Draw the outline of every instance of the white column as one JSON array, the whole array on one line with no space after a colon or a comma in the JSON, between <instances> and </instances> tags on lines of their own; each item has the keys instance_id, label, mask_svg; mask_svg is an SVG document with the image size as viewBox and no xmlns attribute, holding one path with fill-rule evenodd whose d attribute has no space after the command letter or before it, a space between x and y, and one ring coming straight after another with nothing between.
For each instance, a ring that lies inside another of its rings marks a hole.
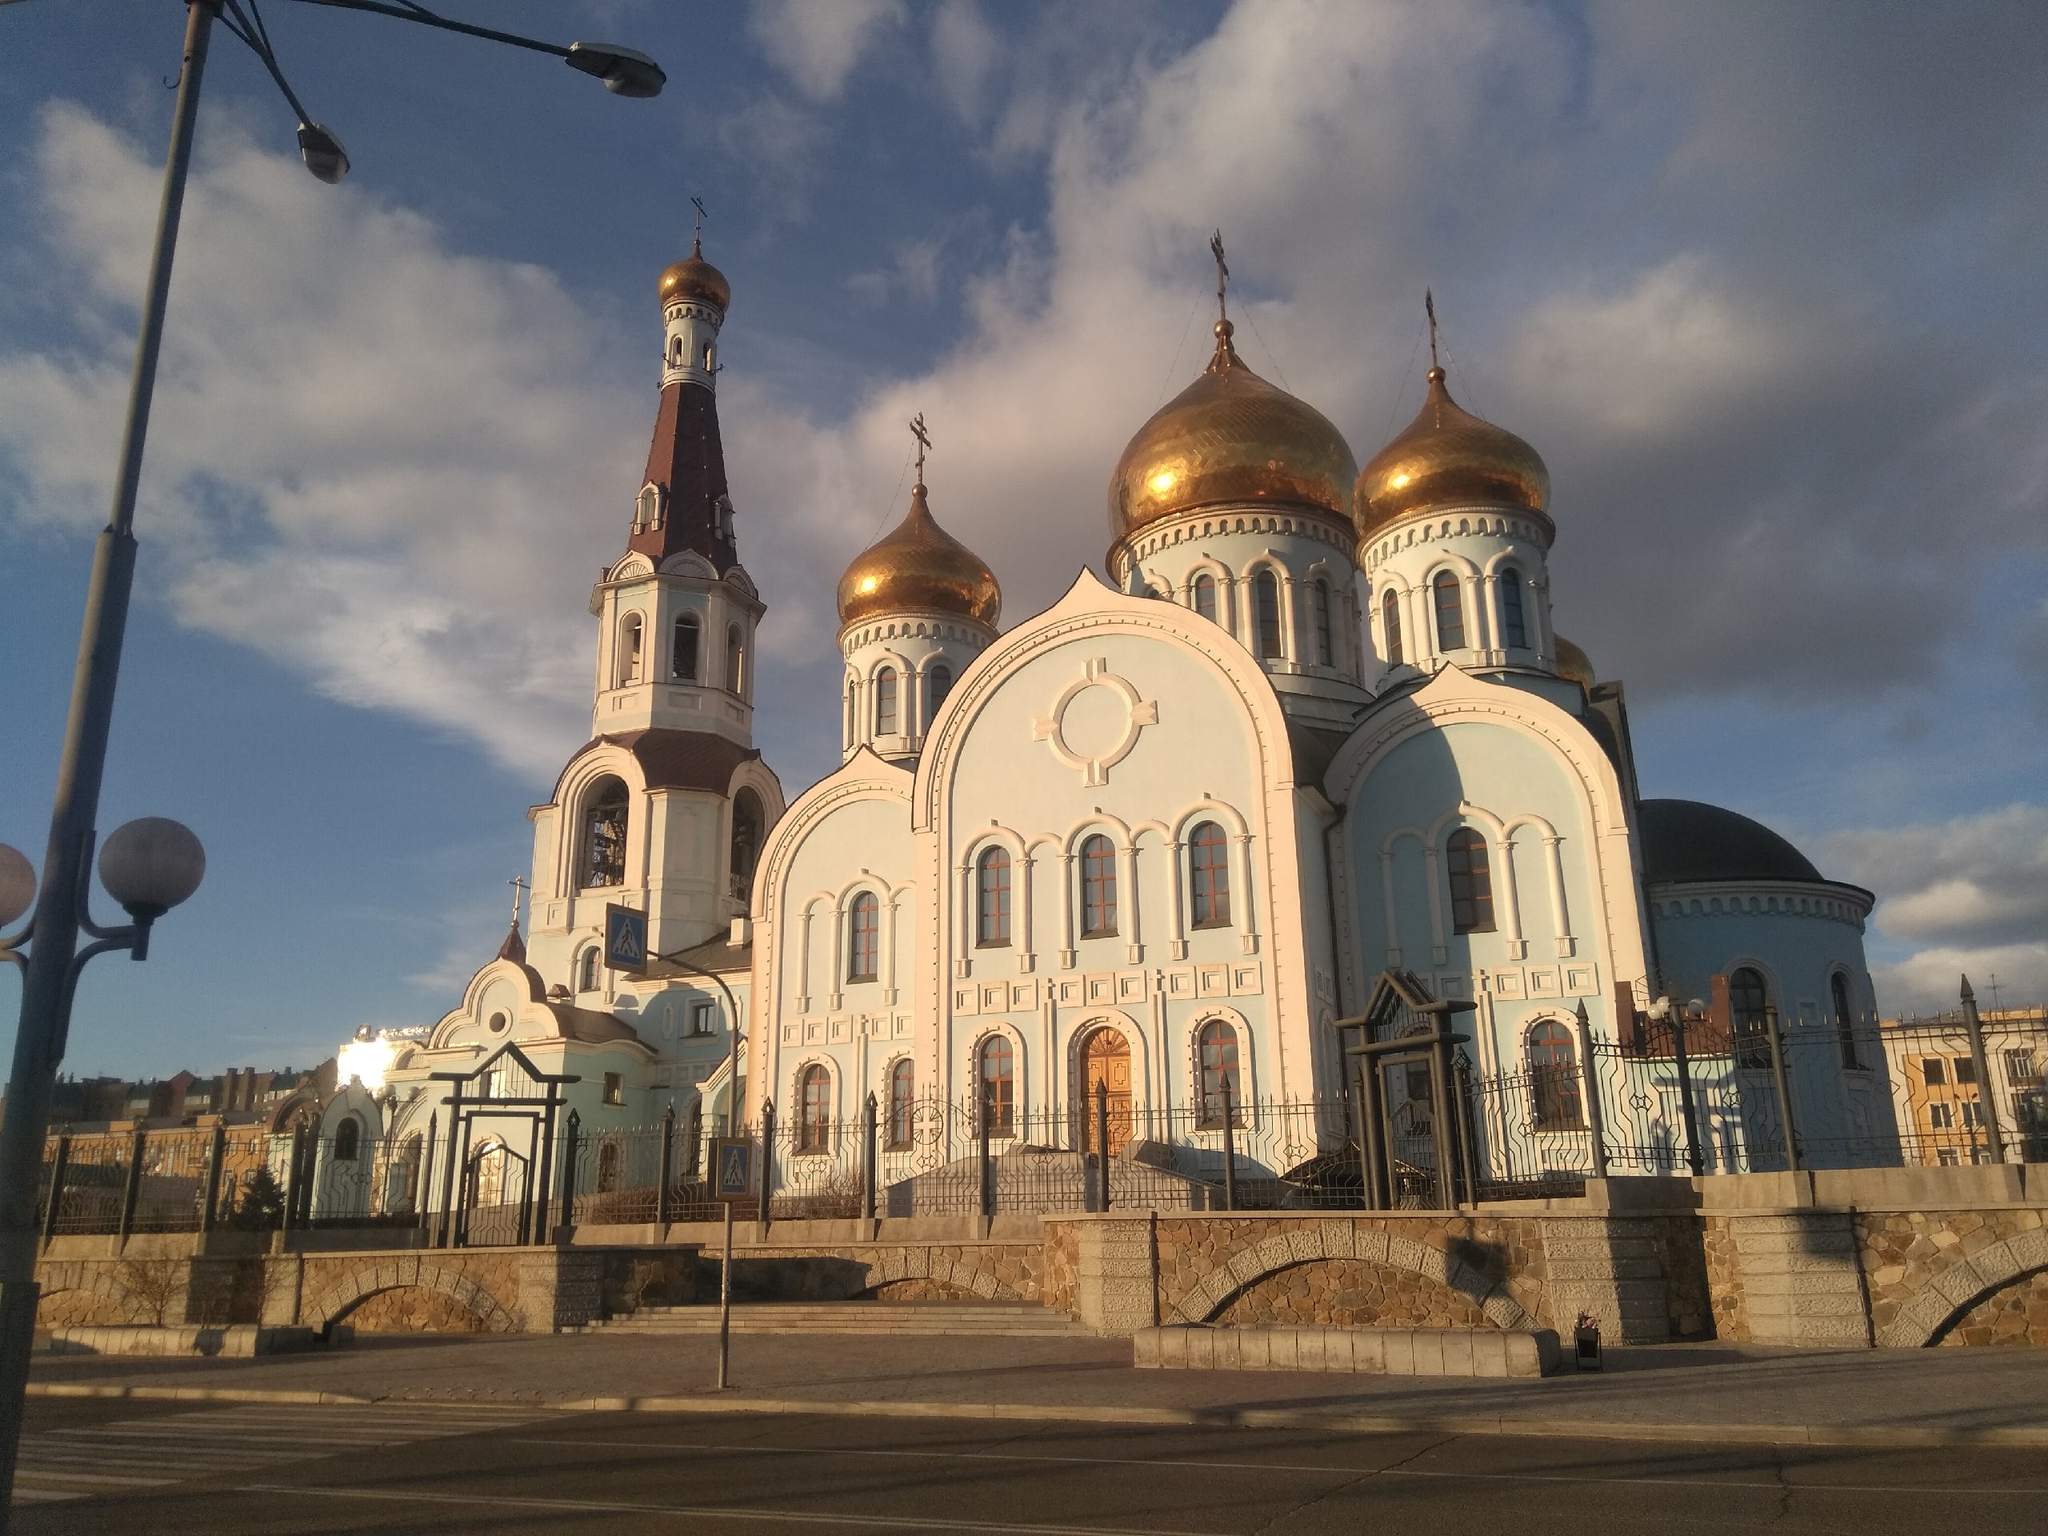
<instances>
[{"instance_id":1,"label":"white column","mask_svg":"<svg viewBox=\"0 0 2048 1536\"><path fill-rule=\"evenodd\" d=\"M1171 917L1170 958L1176 960L1187 959L1188 947L1186 921L1187 845L1179 840L1169 844L1166 850L1170 861Z\"/></svg>"},{"instance_id":2,"label":"white column","mask_svg":"<svg viewBox=\"0 0 2048 1536\"><path fill-rule=\"evenodd\" d=\"M957 974L963 978L970 973L970 959L978 915L973 884L974 871L971 864L963 864L957 868L959 882L960 902L955 924L955 949Z\"/></svg>"},{"instance_id":3,"label":"white column","mask_svg":"<svg viewBox=\"0 0 2048 1536\"><path fill-rule=\"evenodd\" d=\"M1128 961L1135 964L1143 958L1143 944L1141 927L1138 884L1137 849L1134 841L1121 849L1125 887L1120 904L1124 910L1119 913L1119 926L1126 936Z\"/></svg>"},{"instance_id":4,"label":"white column","mask_svg":"<svg viewBox=\"0 0 2048 1536\"><path fill-rule=\"evenodd\" d=\"M842 1005L845 973L846 912L835 906L832 916L833 940L831 949L832 957L832 969L828 991L829 1007L836 1010Z\"/></svg>"},{"instance_id":5,"label":"white column","mask_svg":"<svg viewBox=\"0 0 2048 1536\"><path fill-rule=\"evenodd\" d=\"M899 907L901 892L889 894L887 905L887 924L884 939L883 975L886 1002L892 1007L896 1004L898 996L897 985L897 938L899 927Z\"/></svg>"},{"instance_id":6,"label":"white column","mask_svg":"<svg viewBox=\"0 0 2048 1536\"><path fill-rule=\"evenodd\" d=\"M799 1013L807 1013L811 1010L810 977L811 926L814 913L808 904L800 914L800 947L798 961Z\"/></svg>"},{"instance_id":7,"label":"white column","mask_svg":"<svg viewBox=\"0 0 2048 1536\"><path fill-rule=\"evenodd\" d=\"M1504 652L1504 643L1499 632L1497 605L1498 597L1498 574L1489 573L1483 576L1475 592L1481 609L1483 632L1476 638L1478 644L1488 652Z\"/></svg>"},{"instance_id":8,"label":"white column","mask_svg":"<svg viewBox=\"0 0 2048 1536\"><path fill-rule=\"evenodd\" d=\"M1429 890L1429 906L1432 935L1432 960L1434 964L1444 964L1448 958L1439 853L1434 845L1425 846L1425 872Z\"/></svg>"},{"instance_id":9,"label":"white column","mask_svg":"<svg viewBox=\"0 0 2048 1536\"><path fill-rule=\"evenodd\" d=\"M1502 876L1500 887L1502 928L1509 955L1518 960L1526 957L1527 947L1522 935L1519 911L1519 899L1514 855L1515 849L1513 834L1508 832L1500 841Z\"/></svg>"},{"instance_id":10,"label":"white column","mask_svg":"<svg viewBox=\"0 0 2048 1536\"><path fill-rule=\"evenodd\" d=\"M1245 952L1250 953L1256 948L1258 933L1256 914L1253 901L1254 889L1251 847L1251 834L1237 835L1242 896L1242 915L1239 922Z\"/></svg>"},{"instance_id":11,"label":"white column","mask_svg":"<svg viewBox=\"0 0 2048 1536\"><path fill-rule=\"evenodd\" d=\"M1027 856L1019 861L1020 874L1018 891L1019 907L1018 913L1019 967L1020 972L1031 972L1035 965L1035 948L1033 942L1033 872L1036 860Z\"/></svg>"},{"instance_id":12,"label":"white column","mask_svg":"<svg viewBox=\"0 0 2048 1536\"><path fill-rule=\"evenodd\" d=\"M1544 838L1547 860L1558 957L1569 958L1575 952L1575 940L1571 932L1561 855L1561 837L1553 835Z\"/></svg>"},{"instance_id":13,"label":"white column","mask_svg":"<svg viewBox=\"0 0 2048 1536\"><path fill-rule=\"evenodd\" d=\"M1061 875L1061 892L1058 905L1061 919L1061 942L1060 965L1064 968L1072 968L1077 962L1074 907L1075 899L1074 857L1070 851L1062 851L1059 856Z\"/></svg>"}]
</instances>

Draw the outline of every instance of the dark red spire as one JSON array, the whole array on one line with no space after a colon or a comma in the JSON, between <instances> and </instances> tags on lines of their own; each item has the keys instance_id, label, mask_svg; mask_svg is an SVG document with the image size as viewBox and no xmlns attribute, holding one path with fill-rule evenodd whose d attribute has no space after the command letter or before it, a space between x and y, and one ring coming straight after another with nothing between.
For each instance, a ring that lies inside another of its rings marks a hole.
<instances>
[{"instance_id":1,"label":"dark red spire","mask_svg":"<svg viewBox=\"0 0 2048 1536\"><path fill-rule=\"evenodd\" d=\"M663 491L662 511L657 523L634 531L628 549L644 553L658 565L669 555L687 549L704 556L722 575L738 562L714 392L700 384L678 380L663 387L643 486L652 483Z\"/></svg>"}]
</instances>

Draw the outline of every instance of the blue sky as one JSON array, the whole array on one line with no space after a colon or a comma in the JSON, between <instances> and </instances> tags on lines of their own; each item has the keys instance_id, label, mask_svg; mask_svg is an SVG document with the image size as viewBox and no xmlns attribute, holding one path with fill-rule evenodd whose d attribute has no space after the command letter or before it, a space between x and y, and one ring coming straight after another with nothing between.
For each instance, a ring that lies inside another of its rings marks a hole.
<instances>
[{"instance_id":1,"label":"blue sky","mask_svg":"<svg viewBox=\"0 0 2048 1536\"><path fill-rule=\"evenodd\" d=\"M209 880L140 966L100 960L82 985L68 1069L130 1073L317 1060L357 1025L431 1022L495 945L530 850L525 813L587 731L590 578L621 541L655 405L657 271L687 248L691 194L711 206L706 246L734 283L720 397L745 561L769 600L758 734L792 795L831 765L836 743L832 584L845 560L898 513L912 410L932 420L934 510L996 566L1012 621L1040 607L1104 549L1103 484L1125 437L1199 365L1211 226L1226 230L1247 360L1320 406L1365 458L1419 400L1420 289L1435 286L1459 398L1535 441L1554 473L1559 624L1628 685L1645 791L1715 799L1764 818L1882 898L1870 946L1888 1008L1939 1003L1962 965L2013 995L2048 996L2048 519L2048 299L2036 278L2048 203L2048 30L2021 4L1843 11L1831 5L973 4L877 0L469 5L449 11L552 37L622 40L661 58L672 83L657 102L619 102L552 61L383 20L271 0L265 14L294 87L354 158L348 183L324 189L295 166L290 114L244 49L216 35L138 527L144 546L101 824L155 812L188 820L209 845ZM0 837L39 858L91 539L102 518L176 68L180 8L154 0L39 0L1 8L0 322L0 627L13 691L0 745Z\"/></svg>"}]
</instances>

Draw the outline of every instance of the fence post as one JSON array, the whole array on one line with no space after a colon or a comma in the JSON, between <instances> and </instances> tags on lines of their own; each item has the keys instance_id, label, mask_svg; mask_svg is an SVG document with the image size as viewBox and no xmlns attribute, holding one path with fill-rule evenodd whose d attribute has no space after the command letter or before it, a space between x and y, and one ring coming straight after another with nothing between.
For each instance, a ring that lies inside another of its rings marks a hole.
<instances>
[{"instance_id":1,"label":"fence post","mask_svg":"<svg viewBox=\"0 0 2048 1536\"><path fill-rule=\"evenodd\" d=\"M1783 1142L1788 1171L1799 1172L1799 1162L1795 1118L1784 1057L1778 1014L1775 1006L1767 1006L1763 1012L1774 1081L1780 1111Z\"/></svg>"},{"instance_id":2,"label":"fence post","mask_svg":"<svg viewBox=\"0 0 2048 1536\"><path fill-rule=\"evenodd\" d=\"M1687 1163L1692 1175L1697 1178L1704 1175L1703 1149L1700 1141L1685 1033L1685 1012L1682 1006L1673 1004L1669 1015L1673 1036L1673 1061L1681 1098L1681 1114Z\"/></svg>"},{"instance_id":3,"label":"fence post","mask_svg":"<svg viewBox=\"0 0 2048 1536\"><path fill-rule=\"evenodd\" d=\"M764 1236L772 1220L773 1163L776 1121L776 1113L772 1099L764 1099L762 1110L762 1145L759 1208L759 1223Z\"/></svg>"},{"instance_id":4,"label":"fence post","mask_svg":"<svg viewBox=\"0 0 2048 1536\"><path fill-rule=\"evenodd\" d=\"M878 1194L878 1102L875 1093L869 1092L864 1107L863 1179L863 1207L865 1218L871 1222L877 1218Z\"/></svg>"},{"instance_id":5,"label":"fence post","mask_svg":"<svg viewBox=\"0 0 2048 1536\"><path fill-rule=\"evenodd\" d=\"M1476 1206L1478 1199L1477 1162L1477 1147L1470 1104L1471 1090L1470 1065L1461 1051L1454 1059L1452 1068L1459 1179L1466 1204Z\"/></svg>"},{"instance_id":6,"label":"fence post","mask_svg":"<svg viewBox=\"0 0 2048 1536\"><path fill-rule=\"evenodd\" d=\"M124 1245L132 1229L138 1199L147 1132L138 1125L132 1133L129 1164L126 1171L118 1229L118 1239Z\"/></svg>"},{"instance_id":7,"label":"fence post","mask_svg":"<svg viewBox=\"0 0 2048 1536\"><path fill-rule=\"evenodd\" d=\"M416 1206L416 1226L424 1232L428 1228L432 1180L433 1158L437 1136L438 1112L432 1113L424 1135L421 1156L413 1174L413 1196Z\"/></svg>"},{"instance_id":8,"label":"fence post","mask_svg":"<svg viewBox=\"0 0 2048 1536\"><path fill-rule=\"evenodd\" d=\"M67 1131L59 1133L51 1173L47 1205L43 1216L42 1243L47 1248L57 1232L71 1149L71 1134Z\"/></svg>"},{"instance_id":9,"label":"fence post","mask_svg":"<svg viewBox=\"0 0 2048 1536\"><path fill-rule=\"evenodd\" d=\"M1356 1056L1357 1116L1364 1209L1384 1209L1390 1204L1391 1170L1382 1170L1380 1120L1382 1116L1378 1095L1380 1069L1376 1057L1361 1055Z\"/></svg>"},{"instance_id":10,"label":"fence post","mask_svg":"<svg viewBox=\"0 0 2048 1536\"><path fill-rule=\"evenodd\" d=\"M977 1147L980 1213L985 1218L993 1217L995 1204L991 1165L991 1149L993 1096L985 1093L979 1100Z\"/></svg>"},{"instance_id":11,"label":"fence post","mask_svg":"<svg viewBox=\"0 0 2048 1536\"><path fill-rule=\"evenodd\" d=\"M294 1124L288 1155L281 1225L282 1231L289 1233L298 1226L297 1213L305 1125L301 1122Z\"/></svg>"},{"instance_id":12,"label":"fence post","mask_svg":"<svg viewBox=\"0 0 2048 1536\"><path fill-rule=\"evenodd\" d=\"M226 1143L225 1125L216 1120L210 1140L207 1172L198 1230L203 1234L214 1231L216 1225Z\"/></svg>"},{"instance_id":13,"label":"fence post","mask_svg":"<svg viewBox=\"0 0 2048 1536\"><path fill-rule=\"evenodd\" d=\"M1961 1003L1977 1080L1980 1117L1985 1132L1991 1163L2005 1162L2004 1141L1996 1107L1992 1081L1989 1075L1981 1019L1973 990L1965 974L1961 979Z\"/></svg>"},{"instance_id":14,"label":"fence post","mask_svg":"<svg viewBox=\"0 0 2048 1536\"><path fill-rule=\"evenodd\" d=\"M1228 1074L1219 1074L1223 1109L1224 1205L1225 1211L1236 1211L1236 1180L1234 1130L1235 1104Z\"/></svg>"},{"instance_id":15,"label":"fence post","mask_svg":"<svg viewBox=\"0 0 2048 1536\"><path fill-rule=\"evenodd\" d=\"M1604 1111L1589 1019L1585 1004L1582 998L1576 1010L1576 1022L1586 1100L1586 1111L1591 1140L1594 1177L1604 1179L1610 1174L1604 1134Z\"/></svg>"},{"instance_id":16,"label":"fence post","mask_svg":"<svg viewBox=\"0 0 2048 1536\"><path fill-rule=\"evenodd\" d=\"M1104 1212L1109 1211L1111 1198L1108 1138L1108 1097L1106 1080L1097 1080L1095 1102L1098 1201L1097 1210Z\"/></svg>"},{"instance_id":17,"label":"fence post","mask_svg":"<svg viewBox=\"0 0 2048 1536\"><path fill-rule=\"evenodd\" d=\"M576 1174L580 1125L580 1114L572 1108L567 1119L564 1135L561 1200L559 1226L573 1229L575 1222Z\"/></svg>"},{"instance_id":18,"label":"fence post","mask_svg":"<svg viewBox=\"0 0 2048 1536\"><path fill-rule=\"evenodd\" d=\"M661 1123L660 1146L660 1167L656 1206L656 1222L665 1226L670 1221L671 1207L670 1183L672 1174L675 1125L675 1110L672 1100L667 1107Z\"/></svg>"}]
</instances>

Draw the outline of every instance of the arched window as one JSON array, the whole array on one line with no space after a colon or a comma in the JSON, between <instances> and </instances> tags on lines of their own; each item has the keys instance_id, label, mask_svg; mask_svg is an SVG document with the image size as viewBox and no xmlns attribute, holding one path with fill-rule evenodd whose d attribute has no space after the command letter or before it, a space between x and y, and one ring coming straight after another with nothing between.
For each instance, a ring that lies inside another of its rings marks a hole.
<instances>
[{"instance_id":1,"label":"arched window","mask_svg":"<svg viewBox=\"0 0 2048 1536\"><path fill-rule=\"evenodd\" d=\"M651 484L644 487L636 500L635 530L639 531L654 527L657 523L659 512L659 489Z\"/></svg>"},{"instance_id":2,"label":"arched window","mask_svg":"<svg viewBox=\"0 0 2048 1536\"><path fill-rule=\"evenodd\" d=\"M932 664L926 672L923 727L928 732L939 708L949 694L954 682L954 677L950 667L941 662Z\"/></svg>"},{"instance_id":3,"label":"arched window","mask_svg":"<svg viewBox=\"0 0 2048 1536\"><path fill-rule=\"evenodd\" d=\"M727 645L726 664L726 690L737 695L743 693L744 671L744 641L741 627L735 624L728 627L726 641Z\"/></svg>"},{"instance_id":4,"label":"arched window","mask_svg":"<svg viewBox=\"0 0 2048 1536\"><path fill-rule=\"evenodd\" d=\"M714 359L714 345L707 341L702 348L703 370L707 373L715 372Z\"/></svg>"},{"instance_id":5,"label":"arched window","mask_svg":"<svg viewBox=\"0 0 2048 1536\"><path fill-rule=\"evenodd\" d=\"M889 1149L904 1149L912 1145L915 1071L913 1062L907 1057L894 1062L890 1070L888 1084L888 1114L885 1143Z\"/></svg>"},{"instance_id":6,"label":"arched window","mask_svg":"<svg viewBox=\"0 0 2048 1536\"><path fill-rule=\"evenodd\" d=\"M1449 570L1437 573L1432 583L1437 632L1437 648L1440 653L1462 648L1466 644L1461 587L1458 577Z\"/></svg>"},{"instance_id":7,"label":"arched window","mask_svg":"<svg viewBox=\"0 0 2048 1536\"><path fill-rule=\"evenodd\" d=\"M584 949L579 956L576 971L576 987L579 992L595 991L599 985L600 949L593 945Z\"/></svg>"},{"instance_id":8,"label":"arched window","mask_svg":"<svg viewBox=\"0 0 2048 1536\"><path fill-rule=\"evenodd\" d=\"M981 1047L979 1065L979 1104L986 1117L990 1135L1004 1137L1014 1134L1015 1102L1014 1052L1009 1040L999 1035L988 1038Z\"/></svg>"},{"instance_id":9,"label":"arched window","mask_svg":"<svg viewBox=\"0 0 2048 1536\"><path fill-rule=\"evenodd\" d=\"M359 1157L362 1124L353 1116L347 1116L337 1126L333 1144L333 1160L340 1162L355 1162Z\"/></svg>"},{"instance_id":10,"label":"arched window","mask_svg":"<svg viewBox=\"0 0 2048 1536\"><path fill-rule=\"evenodd\" d=\"M1399 593L1390 587L1383 595L1381 603L1385 655L1388 666L1401 665L1404 659L1400 603Z\"/></svg>"},{"instance_id":11,"label":"arched window","mask_svg":"<svg viewBox=\"0 0 2048 1536\"><path fill-rule=\"evenodd\" d=\"M609 774L596 782L587 793L579 854L579 884L585 888L623 884L628 816L628 792L622 780Z\"/></svg>"},{"instance_id":12,"label":"arched window","mask_svg":"<svg viewBox=\"0 0 2048 1536\"><path fill-rule=\"evenodd\" d=\"M1749 1068L1768 1068L1771 1064L1768 1011L1770 1006L1768 990L1761 972L1754 967L1738 967L1728 978L1732 1043L1738 1066Z\"/></svg>"},{"instance_id":13,"label":"arched window","mask_svg":"<svg viewBox=\"0 0 2048 1536\"><path fill-rule=\"evenodd\" d=\"M1835 971L1830 978L1830 990L1836 1036L1841 1065L1844 1069L1861 1070L1861 1065L1854 1030L1854 1017L1850 1002L1847 977L1842 971Z\"/></svg>"},{"instance_id":14,"label":"arched window","mask_svg":"<svg viewBox=\"0 0 2048 1536\"><path fill-rule=\"evenodd\" d=\"M1460 934L1495 931L1488 850L1483 834L1469 828L1460 828L1450 835L1446 847L1454 932Z\"/></svg>"},{"instance_id":15,"label":"arched window","mask_svg":"<svg viewBox=\"0 0 2048 1536\"><path fill-rule=\"evenodd\" d=\"M1541 1021L1531 1027L1526 1038L1526 1058L1530 1078L1535 1129L1542 1130L1582 1129L1584 1125L1580 1077L1571 1032L1562 1024L1555 1021Z\"/></svg>"},{"instance_id":16,"label":"arched window","mask_svg":"<svg viewBox=\"0 0 2048 1536\"><path fill-rule=\"evenodd\" d=\"M1280 596L1278 578L1271 569L1260 569L1253 581L1254 622L1258 654L1261 659L1277 659L1283 656Z\"/></svg>"},{"instance_id":17,"label":"arched window","mask_svg":"<svg viewBox=\"0 0 2048 1536\"><path fill-rule=\"evenodd\" d=\"M1523 584L1519 571L1514 566L1504 566L1499 571L1497 581L1499 589L1503 639L1506 647L1513 649L1527 649L1528 643L1524 609Z\"/></svg>"},{"instance_id":18,"label":"arched window","mask_svg":"<svg viewBox=\"0 0 2048 1536\"><path fill-rule=\"evenodd\" d=\"M897 678L894 669L885 667L876 673L874 681L874 733L877 737L898 734L898 719Z\"/></svg>"},{"instance_id":19,"label":"arched window","mask_svg":"<svg viewBox=\"0 0 2048 1536\"><path fill-rule=\"evenodd\" d=\"M624 687L636 683L642 678L643 622L640 614L633 613L626 616L621 625L617 662L617 686Z\"/></svg>"},{"instance_id":20,"label":"arched window","mask_svg":"<svg viewBox=\"0 0 2048 1536\"><path fill-rule=\"evenodd\" d=\"M830 1078L824 1065L812 1064L802 1069L798 1085L799 1118L796 1135L796 1151L800 1153L822 1153L828 1148L830 1127Z\"/></svg>"},{"instance_id":21,"label":"arched window","mask_svg":"<svg viewBox=\"0 0 2048 1536\"><path fill-rule=\"evenodd\" d=\"M1241 1127L1243 1098L1237 1035L1234 1027L1224 1020L1212 1019L1203 1024L1198 1033L1199 1096L1198 1127L1219 1129L1224 1123L1226 1101L1230 1107L1231 1125Z\"/></svg>"},{"instance_id":22,"label":"arched window","mask_svg":"<svg viewBox=\"0 0 2048 1536\"><path fill-rule=\"evenodd\" d=\"M1192 586L1192 606L1198 616L1211 622L1216 622L1218 615L1218 592L1216 579L1207 573L1195 576Z\"/></svg>"},{"instance_id":23,"label":"arched window","mask_svg":"<svg viewBox=\"0 0 2048 1536\"><path fill-rule=\"evenodd\" d=\"M1110 838L1095 833L1084 840L1081 850L1082 937L1112 936L1117 930L1116 856Z\"/></svg>"},{"instance_id":24,"label":"arched window","mask_svg":"<svg viewBox=\"0 0 2048 1536\"><path fill-rule=\"evenodd\" d=\"M848 912L847 980L852 983L876 980L879 942L879 903L875 893L864 891L855 896Z\"/></svg>"},{"instance_id":25,"label":"arched window","mask_svg":"<svg viewBox=\"0 0 2048 1536\"><path fill-rule=\"evenodd\" d=\"M1333 642L1330 587L1326 580L1319 578L1312 583L1311 598L1316 663L1323 666L1333 666Z\"/></svg>"},{"instance_id":26,"label":"arched window","mask_svg":"<svg viewBox=\"0 0 2048 1536\"><path fill-rule=\"evenodd\" d=\"M764 817L759 797L752 789L743 787L734 796L730 856L730 894L738 901L750 901L756 864L762 843Z\"/></svg>"},{"instance_id":27,"label":"arched window","mask_svg":"<svg viewBox=\"0 0 2048 1536\"><path fill-rule=\"evenodd\" d=\"M674 625L671 666L672 679L693 682L699 679L701 620L694 614L684 614L677 618Z\"/></svg>"},{"instance_id":28,"label":"arched window","mask_svg":"<svg viewBox=\"0 0 2048 1536\"><path fill-rule=\"evenodd\" d=\"M1006 850L998 847L987 849L977 862L977 945L981 947L1001 947L1010 945L1011 860Z\"/></svg>"},{"instance_id":29,"label":"arched window","mask_svg":"<svg viewBox=\"0 0 2048 1536\"><path fill-rule=\"evenodd\" d=\"M1194 828L1189 837L1189 858L1192 916L1192 926L1199 928L1226 926L1231 922L1227 839L1219 826L1212 822L1203 822Z\"/></svg>"}]
</instances>

